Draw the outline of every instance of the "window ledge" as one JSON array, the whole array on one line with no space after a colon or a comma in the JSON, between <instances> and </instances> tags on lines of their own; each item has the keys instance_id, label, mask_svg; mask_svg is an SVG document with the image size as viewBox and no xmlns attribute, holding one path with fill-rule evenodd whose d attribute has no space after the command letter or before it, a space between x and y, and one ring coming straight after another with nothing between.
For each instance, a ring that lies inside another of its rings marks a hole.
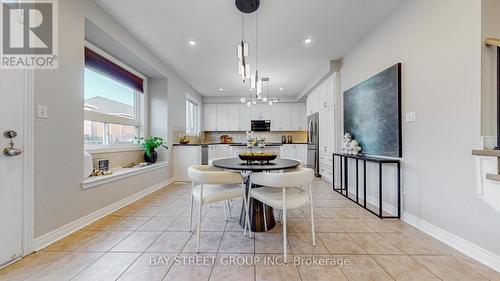
<instances>
[{"instance_id":1,"label":"window ledge","mask_svg":"<svg viewBox=\"0 0 500 281\"><path fill-rule=\"evenodd\" d=\"M91 154L104 153L122 152L127 151L139 151L144 149L140 146L136 145L129 145L127 146L103 146L87 147L86 146L84 150Z\"/></svg>"},{"instance_id":2,"label":"window ledge","mask_svg":"<svg viewBox=\"0 0 500 281\"><path fill-rule=\"evenodd\" d=\"M165 161L161 161L151 165L143 167L135 168L120 168L112 169L113 174L106 176L102 176L90 177L82 181L81 188L85 190L91 188L122 179L132 176L156 170L167 166L169 163Z\"/></svg>"}]
</instances>

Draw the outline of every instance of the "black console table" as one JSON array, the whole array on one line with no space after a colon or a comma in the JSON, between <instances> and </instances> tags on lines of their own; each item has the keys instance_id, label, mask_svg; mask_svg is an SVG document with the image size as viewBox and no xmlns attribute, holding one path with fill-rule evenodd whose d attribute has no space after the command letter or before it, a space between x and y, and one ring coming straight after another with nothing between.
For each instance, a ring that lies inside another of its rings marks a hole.
<instances>
[{"instance_id":1,"label":"black console table","mask_svg":"<svg viewBox=\"0 0 500 281\"><path fill-rule=\"evenodd\" d=\"M391 159L371 157L349 155L334 153L333 156L333 188L334 190L350 200L360 206L382 219L387 218L401 218L401 162L397 159ZM383 215L383 164L395 164L397 168L397 216L387 216ZM377 213L367 208L366 191L366 163L368 162L378 163L379 182L378 190L379 188L379 209ZM348 183L349 177L349 159L354 159L356 164L355 170L356 178L355 190L356 194L356 198L355 200L349 197L349 187ZM363 203L359 203L359 176L358 167L359 161L363 161ZM339 167L340 175L340 187L336 189L335 182L335 160L337 156L340 161Z\"/></svg>"}]
</instances>

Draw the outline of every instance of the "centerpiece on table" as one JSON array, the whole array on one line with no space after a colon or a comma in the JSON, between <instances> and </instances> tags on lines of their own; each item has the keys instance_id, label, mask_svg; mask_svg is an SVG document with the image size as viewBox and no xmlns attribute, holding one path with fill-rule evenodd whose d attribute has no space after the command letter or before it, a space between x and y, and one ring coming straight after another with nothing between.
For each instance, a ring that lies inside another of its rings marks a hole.
<instances>
[{"instance_id":1,"label":"centerpiece on table","mask_svg":"<svg viewBox=\"0 0 500 281\"><path fill-rule=\"evenodd\" d=\"M267 153L264 152L265 146L265 138L258 138L253 136L253 132L249 132L251 133L247 133L247 152L239 154L239 159L246 161L248 165L256 161L260 162L262 165L265 161L268 165L270 163L268 162L277 158L277 154ZM254 148L256 145L259 149L258 152L254 152Z\"/></svg>"},{"instance_id":2,"label":"centerpiece on table","mask_svg":"<svg viewBox=\"0 0 500 281\"><path fill-rule=\"evenodd\" d=\"M168 148L165 141L161 138L157 137L151 137L153 136L146 138L140 137L142 138L136 138L138 144L142 146L144 149L144 158L145 162L151 163L155 163L157 161L158 155L156 149L159 148L163 147L167 149L169 149Z\"/></svg>"}]
</instances>

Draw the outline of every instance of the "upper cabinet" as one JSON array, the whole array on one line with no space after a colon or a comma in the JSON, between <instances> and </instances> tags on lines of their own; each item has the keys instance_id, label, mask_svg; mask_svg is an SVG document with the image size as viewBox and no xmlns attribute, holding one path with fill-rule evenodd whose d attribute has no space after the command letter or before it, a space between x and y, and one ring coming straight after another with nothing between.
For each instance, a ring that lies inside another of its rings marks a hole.
<instances>
[{"instance_id":1,"label":"upper cabinet","mask_svg":"<svg viewBox=\"0 0 500 281\"><path fill-rule=\"evenodd\" d=\"M246 104L226 103L220 104L204 104L205 111L204 117L205 131L249 131L250 129L252 120L271 120L271 131L302 131L307 130L307 123L306 104L302 103L277 103L271 106L267 104L258 104L248 107Z\"/></svg>"},{"instance_id":2,"label":"upper cabinet","mask_svg":"<svg viewBox=\"0 0 500 281\"><path fill-rule=\"evenodd\" d=\"M334 105L335 87L335 74L330 76L314 89L309 95L307 99L307 116L311 115L320 111L331 107Z\"/></svg>"}]
</instances>

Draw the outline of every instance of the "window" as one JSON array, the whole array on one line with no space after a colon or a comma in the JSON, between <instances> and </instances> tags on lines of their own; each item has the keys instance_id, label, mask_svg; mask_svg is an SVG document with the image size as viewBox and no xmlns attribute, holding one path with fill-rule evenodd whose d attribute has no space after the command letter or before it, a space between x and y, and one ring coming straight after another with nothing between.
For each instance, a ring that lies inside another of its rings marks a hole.
<instances>
[{"instance_id":1,"label":"window","mask_svg":"<svg viewBox=\"0 0 500 281\"><path fill-rule=\"evenodd\" d=\"M86 48L85 53L84 90L84 142L86 146L108 146L130 144L134 144L135 138L143 134L141 123L143 114L144 96L142 89L143 85L143 78L139 78L124 66L116 64L119 63L101 51L97 52ZM134 76L133 81L128 80L130 75Z\"/></svg>"},{"instance_id":2,"label":"window","mask_svg":"<svg viewBox=\"0 0 500 281\"><path fill-rule=\"evenodd\" d=\"M200 132L199 123L199 107L198 102L193 99L188 97L186 100L186 133L189 135L196 135Z\"/></svg>"}]
</instances>

